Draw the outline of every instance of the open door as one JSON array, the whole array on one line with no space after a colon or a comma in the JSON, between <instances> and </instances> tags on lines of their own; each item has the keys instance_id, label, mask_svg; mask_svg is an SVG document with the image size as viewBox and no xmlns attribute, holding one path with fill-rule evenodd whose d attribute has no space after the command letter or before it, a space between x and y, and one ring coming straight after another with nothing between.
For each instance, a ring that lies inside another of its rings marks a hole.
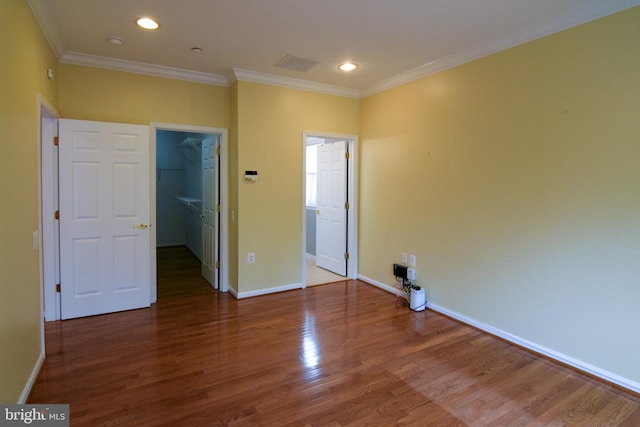
<instances>
[{"instance_id":1,"label":"open door","mask_svg":"<svg viewBox=\"0 0 640 427\"><path fill-rule=\"evenodd\" d=\"M218 276L216 273L219 269L217 266L219 249L218 246L218 238L215 231L218 229L219 211L219 203L216 196L217 196L219 165L219 144L217 135L211 135L202 141L202 175L203 183L202 187L203 191L202 210L201 216L202 220L202 236L203 248L201 266L202 275L215 289L219 289Z\"/></svg>"},{"instance_id":2,"label":"open door","mask_svg":"<svg viewBox=\"0 0 640 427\"><path fill-rule=\"evenodd\" d=\"M149 132L147 126L138 125L59 119L59 171L61 310L62 319L94 315L150 306L151 273L149 178Z\"/></svg>"},{"instance_id":3,"label":"open door","mask_svg":"<svg viewBox=\"0 0 640 427\"><path fill-rule=\"evenodd\" d=\"M347 201L347 141L332 141L328 140L318 147L317 204L316 245L316 265L320 267L331 271L342 276L347 276L347 214L348 210Z\"/></svg>"}]
</instances>

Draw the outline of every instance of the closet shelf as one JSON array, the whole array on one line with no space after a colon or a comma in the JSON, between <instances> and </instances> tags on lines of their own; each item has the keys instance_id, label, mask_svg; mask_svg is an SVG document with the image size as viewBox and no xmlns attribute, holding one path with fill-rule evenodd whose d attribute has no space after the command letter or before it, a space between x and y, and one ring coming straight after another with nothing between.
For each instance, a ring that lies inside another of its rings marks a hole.
<instances>
[{"instance_id":1,"label":"closet shelf","mask_svg":"<svg viewBox=\"0 0 640 427\"><path fill-rule=\"evenodd\" d=\"M178 145L182 148L185 149L192 149L200 153L201 151L201 146L202 140L197 138L186 138Z\"/></svg>"},{"instance_id":2,"label":"closet shelf","mask_svg":"<svg viewBox=\"0 0 640 427\"><path fill-rule=\"evenodd\" d=\"M199 205L202 203L202 200L200 199L189 197L183 197L179 196L174 198L181 204L193 210L194 211L199 213L200 211Z\"/></svg>"}]
</instances>

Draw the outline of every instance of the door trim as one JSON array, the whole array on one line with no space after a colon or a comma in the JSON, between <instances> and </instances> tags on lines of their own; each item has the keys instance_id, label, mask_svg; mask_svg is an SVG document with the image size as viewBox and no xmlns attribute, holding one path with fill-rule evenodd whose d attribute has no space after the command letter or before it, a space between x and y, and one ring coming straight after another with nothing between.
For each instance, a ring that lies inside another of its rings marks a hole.
<instances>
[{"instance_id":1,"label":"door trim","mask_svg":"<svg viewBox=\"0 0 640 427\"><path fill-rule=\"evenodd\" d=\"M306 289L306 281L307 277L306 266L306 155L306 143L308 137L339 139L343 139L347 141L347 147L349 154L349 159L347 171L348 176L347 180L349 209L347 215L347 226L349 259L347 261L347 278L354 280L358 278L358 237L357 233L358 227L358 203L357 184L358 172L358 139L357 135L331 133L314 131L302 131L302 138L302 233L301 256L301 287Z\"/></svg>"},{"instance_id":2,"label":"door trim","mask_svg":"<svg viewBox=\"0 0 640 427\"><path fill-rule=\"evenodd\" d=\"M229 289L228 252L228 218L229 214L228 191L228 129L211 127L155 122L149 124L150 130L150 159L154 166L156 161L156 134L159 130L213 134L220 135L220 203L222 207L220 222L220 255L221 269L219 290L226 293ZM150 167L150 202L152 207L151 212L151 224L156 224L156 167ZM156 256L151 256L151 303L155 303L157 299L157 273ZM152 226L150 242L152 253L156 254L156 228Z\"/></svg>"},{"instance_id":3,"label":"door trim","mask_svg":"<svg viewBox=\"0 0 640 427\"><path fill-rule=\"evenodd\" d=\"M37 97L38 119L37 128L38 142L38 208L40 236L39 246L41 301L41 309L43 321L52 321L60 319L60 299L54 288L59 277L59 265L56 261L59 257L59 249L53 217L57 204L54 195L44 191L44 183L49 183L57 186L57 166L53 166L57 159L53 143L47 137L58 136L57 122L60 113L39 93ZM42 347L44 352L44 329L42 329Z\"/></svg>"}]
</instances>

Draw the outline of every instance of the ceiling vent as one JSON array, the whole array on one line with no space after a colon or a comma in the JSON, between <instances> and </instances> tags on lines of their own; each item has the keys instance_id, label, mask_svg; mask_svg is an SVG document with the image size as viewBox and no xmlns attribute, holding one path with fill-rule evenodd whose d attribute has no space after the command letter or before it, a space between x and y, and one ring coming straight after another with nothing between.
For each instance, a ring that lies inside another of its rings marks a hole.
<instances>
[{"instance_id":1,"label":"ceiling vent","mask_svg":"<svg viewBox=\"0 0 640 427\"><path fill-rule=\"evenodd\" d=\"M318 61L295 56L290 54L288 54L273 66L280 68L302 72L306 72L314 66L320 62Z\"/></svg>"}]
</instances>

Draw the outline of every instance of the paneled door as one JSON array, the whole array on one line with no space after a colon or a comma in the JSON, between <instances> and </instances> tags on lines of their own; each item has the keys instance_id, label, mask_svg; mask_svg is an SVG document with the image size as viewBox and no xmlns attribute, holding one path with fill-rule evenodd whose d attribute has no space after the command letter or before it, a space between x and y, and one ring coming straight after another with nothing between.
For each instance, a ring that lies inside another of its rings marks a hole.
<instances>
[{"instance_id":1,"label":"paneled door","mask_svg":"<svg viewBox=\"0 0 640 427\"><path fill-rule=\"evenodd\" d=\"M337 141L335 142L326 142L318 147L317 207L316 240L316 265L345 277L347 273L347 181L346 177L347 169L347 141Z\"/></svg>"},{"instance_id":2,"label":"paneled door","mask_svg":"<svg viewBox=\"0 0 640 427\"><path fill-rule=\"evenodd\" d=\"M67 319L146 307L150 306L150 273L151 257L149 221L150 215L149 190L149 133L148 126L62 119L59 122L59 162L61 302L61 318Z\"/></svg>"},{"instance_id":3,"label":"paneled door","mask_svg":"<svg viewBox=\"0 0 640 427\"><path fill-rule=\"evenodd\" d=\"M215 289L219 288L216 265L218 249L216 232L219 213L217 208L218 202L216 198L219 165L218 136L213 134L202 141L202 171L203 185L202 210L201 214L202 220L202 238L203 246L201 266L201 274Z\"/></svg>"}]
</instances>

